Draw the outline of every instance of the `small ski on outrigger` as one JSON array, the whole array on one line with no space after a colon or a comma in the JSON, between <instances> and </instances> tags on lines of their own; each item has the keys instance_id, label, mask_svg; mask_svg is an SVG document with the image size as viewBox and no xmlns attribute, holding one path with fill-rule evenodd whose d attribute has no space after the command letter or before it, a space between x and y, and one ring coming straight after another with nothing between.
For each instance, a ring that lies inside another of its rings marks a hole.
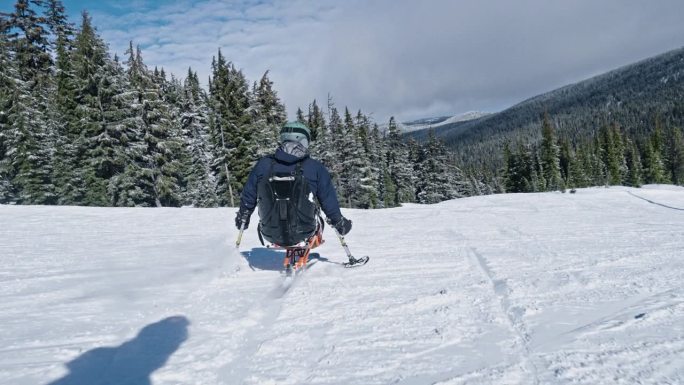
<instances>
[{"instance_id":1,"label":"small ski on outrigger","mask_svg":"<svg viewBox=\"0 0 684 385\"><path fill-rule=\"evenodd\" d=\"M359 258L355 258L351 253L349 249L343 236L339 233L335 227L331 224L330 226L335 232L338 238L348 257L349 261L343 264L344 267L347 268L359 267L365 265L369 260L369 256L364 256Z\"/></svg>"}]
</instances>

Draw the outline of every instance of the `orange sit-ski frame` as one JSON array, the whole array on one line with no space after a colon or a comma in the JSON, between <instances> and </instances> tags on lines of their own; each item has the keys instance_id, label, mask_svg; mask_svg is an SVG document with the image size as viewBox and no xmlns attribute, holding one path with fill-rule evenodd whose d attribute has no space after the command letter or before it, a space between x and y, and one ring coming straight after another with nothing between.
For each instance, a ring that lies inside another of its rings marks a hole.
<instances>
[{"instance_id":1,"label":"orange sit-ski frame","mask_svg":"<svg viewBox=\"0 0 684 385\"><path fill-rule=\"evenodd\" d=\"M302 246L286 247L286 255L284 259L283 264L286 270L292 269L297 270L304 266L308 263L308 258L311 250L317 247L323 243L322 233L319 229L313 236L308 239L306 245Z\"/></svg>"}]
</instances>

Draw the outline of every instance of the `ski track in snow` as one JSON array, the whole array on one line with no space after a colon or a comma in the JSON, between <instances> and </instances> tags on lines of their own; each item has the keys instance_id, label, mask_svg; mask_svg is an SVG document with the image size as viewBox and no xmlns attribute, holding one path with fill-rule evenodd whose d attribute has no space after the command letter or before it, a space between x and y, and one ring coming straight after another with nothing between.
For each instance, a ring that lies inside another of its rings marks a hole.
<instances>
[{"instance_id":1,"label":"ski track in snow","mask_svg":"<svg viewBox=\"0 0 684 385\"><path fill-rule=\"evenodd\" d=\"M530 383L538 384L537 369L530 356L529 342L530 338L529 333L519 313L516 308L512 308L507 293L509 289L505 281L496 279L489 268L486 260L475 248L471 248L469 254L474 266L476 266L491 285L494 293L501 305L501 310L508 320L512 329L517 334L521 359L527 371L531 377Z\"/></svg>"},{"instance_id":2,"label":"ski track in snow","mask_svg":"<svg viewBox=\"0 0 684 385\"><path fill-rule=\"evenodd\" d=\"M246 232L241 253L234 248L233 209L114 209L0 206L0 384L229 384L592 384L603 383L684 384L684 258L684 213L673 208L684 207L684 189L670 186L648 186L641 189L613 188L580 189L576 194L516 194L462 199L434 205L408 204L401 208L369 211L345 210L355 227L346 240L355 256L371 255L368 265L354 270L341 267L347 256L328 229L326 243L314 251L315 265L291 281L281 274L282 253L260 247L253 228Z\"/></svg>"}]
</instances>

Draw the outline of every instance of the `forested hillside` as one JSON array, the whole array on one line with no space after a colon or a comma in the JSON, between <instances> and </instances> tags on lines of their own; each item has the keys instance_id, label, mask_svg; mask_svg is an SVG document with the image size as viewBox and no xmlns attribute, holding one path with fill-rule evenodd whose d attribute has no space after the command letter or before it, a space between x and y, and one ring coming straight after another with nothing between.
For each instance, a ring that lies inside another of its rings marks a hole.
<instances>
[{"instance_id":1,"label":"forested hillside","mask_svg":"<svg viewBox=\"0 0 684 385\"><path fill-rule=\"evenodd\" d=\"M41 1L17 0L13 8L0 13L0 204L48 204L104 206L235 206L252 165L260 157L274 150L277 144L279 127L287 120L285 109L267 73L253 83L219 50L213 60L208 86L204 86L192 68L181 78L145 64L142 51L131 42L123 57L113 56L85 11L79 26L70 23L60 0ZM353 114L346 109L338 110L330 99L324 112L314 100L305 114L301 109L295 118L306 123L313 129L312 155L322 160L331 171L342 206L365 208L392 207L404 202L430 203L489 191L486 185L462 172L442 144L433 138L421 145L404 143L395 126L384 135L362 111Z\"/></svg>"},{"instance_id":2,"label":"forested hillside","mask_svg":"<svg viewBox=\"0 0 684 385\"><path fill-rule=\"evenodd\" d=\"M430 131L425 130L409 133L408 137L422 141L435 134L446 143L456 156L458 164L470 173L480 175L482 180L496 192L532 192L601 185L617 185L638 186L651 183L684 184L684 47L524 101L501 112L468 121L442 125Z\"/></svg>"},{"instance_id":3,"label":"forested hillside","mask_svg":"<svg viewBox=\"0 0 684 385\"><path fill-rule=\"evenodd\" d=\"M656 119L664 126L684 127L684 47L615 70L605 74L531 98L501 112L470 121L435 128L436 135L444 140L456 153L464 166L483 167L492 171L500 169L504 159L504 143L508 142L514 145L518 142L537 144L541 139L542 116L547 113L556 129L558 136L569 141L572 146L576 146L597 136L603 126L615 124L627 135L637 140L641 140L655 131ZM427 138L427 132L413 133L414 138L421 140Z\"/></svg>"}]
</instances>

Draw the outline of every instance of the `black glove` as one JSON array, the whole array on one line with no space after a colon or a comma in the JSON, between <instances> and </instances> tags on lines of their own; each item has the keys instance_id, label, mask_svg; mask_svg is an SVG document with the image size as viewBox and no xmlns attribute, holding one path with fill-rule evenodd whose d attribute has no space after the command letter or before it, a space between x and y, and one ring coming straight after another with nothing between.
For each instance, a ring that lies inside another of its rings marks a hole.
<instances>
[{"instance_id":1,"label":"black glove","mask_svg":"<svg viewBox=\"0 0 684 385\"><path fill-rule=\"evenodd\" d=\"M237 229L242 229L242 224L244 221L244 229L247 229L249 225L250 219L252 212L253 211L245 208L240 208L240 209L237 213L235 220L235 222Z\"/></svg>"},{"instance_id":2,"label":"black glove","mask_svg":"<svg viewBox=\"0 0 684 385\"><path fill-rule=\"evenodd\" d=\"M343 236L349 233L352 227L352 221L349 220L343 217L341 217L341 218L334 226L338 233Z\"/></svg>"}]
</instances>

